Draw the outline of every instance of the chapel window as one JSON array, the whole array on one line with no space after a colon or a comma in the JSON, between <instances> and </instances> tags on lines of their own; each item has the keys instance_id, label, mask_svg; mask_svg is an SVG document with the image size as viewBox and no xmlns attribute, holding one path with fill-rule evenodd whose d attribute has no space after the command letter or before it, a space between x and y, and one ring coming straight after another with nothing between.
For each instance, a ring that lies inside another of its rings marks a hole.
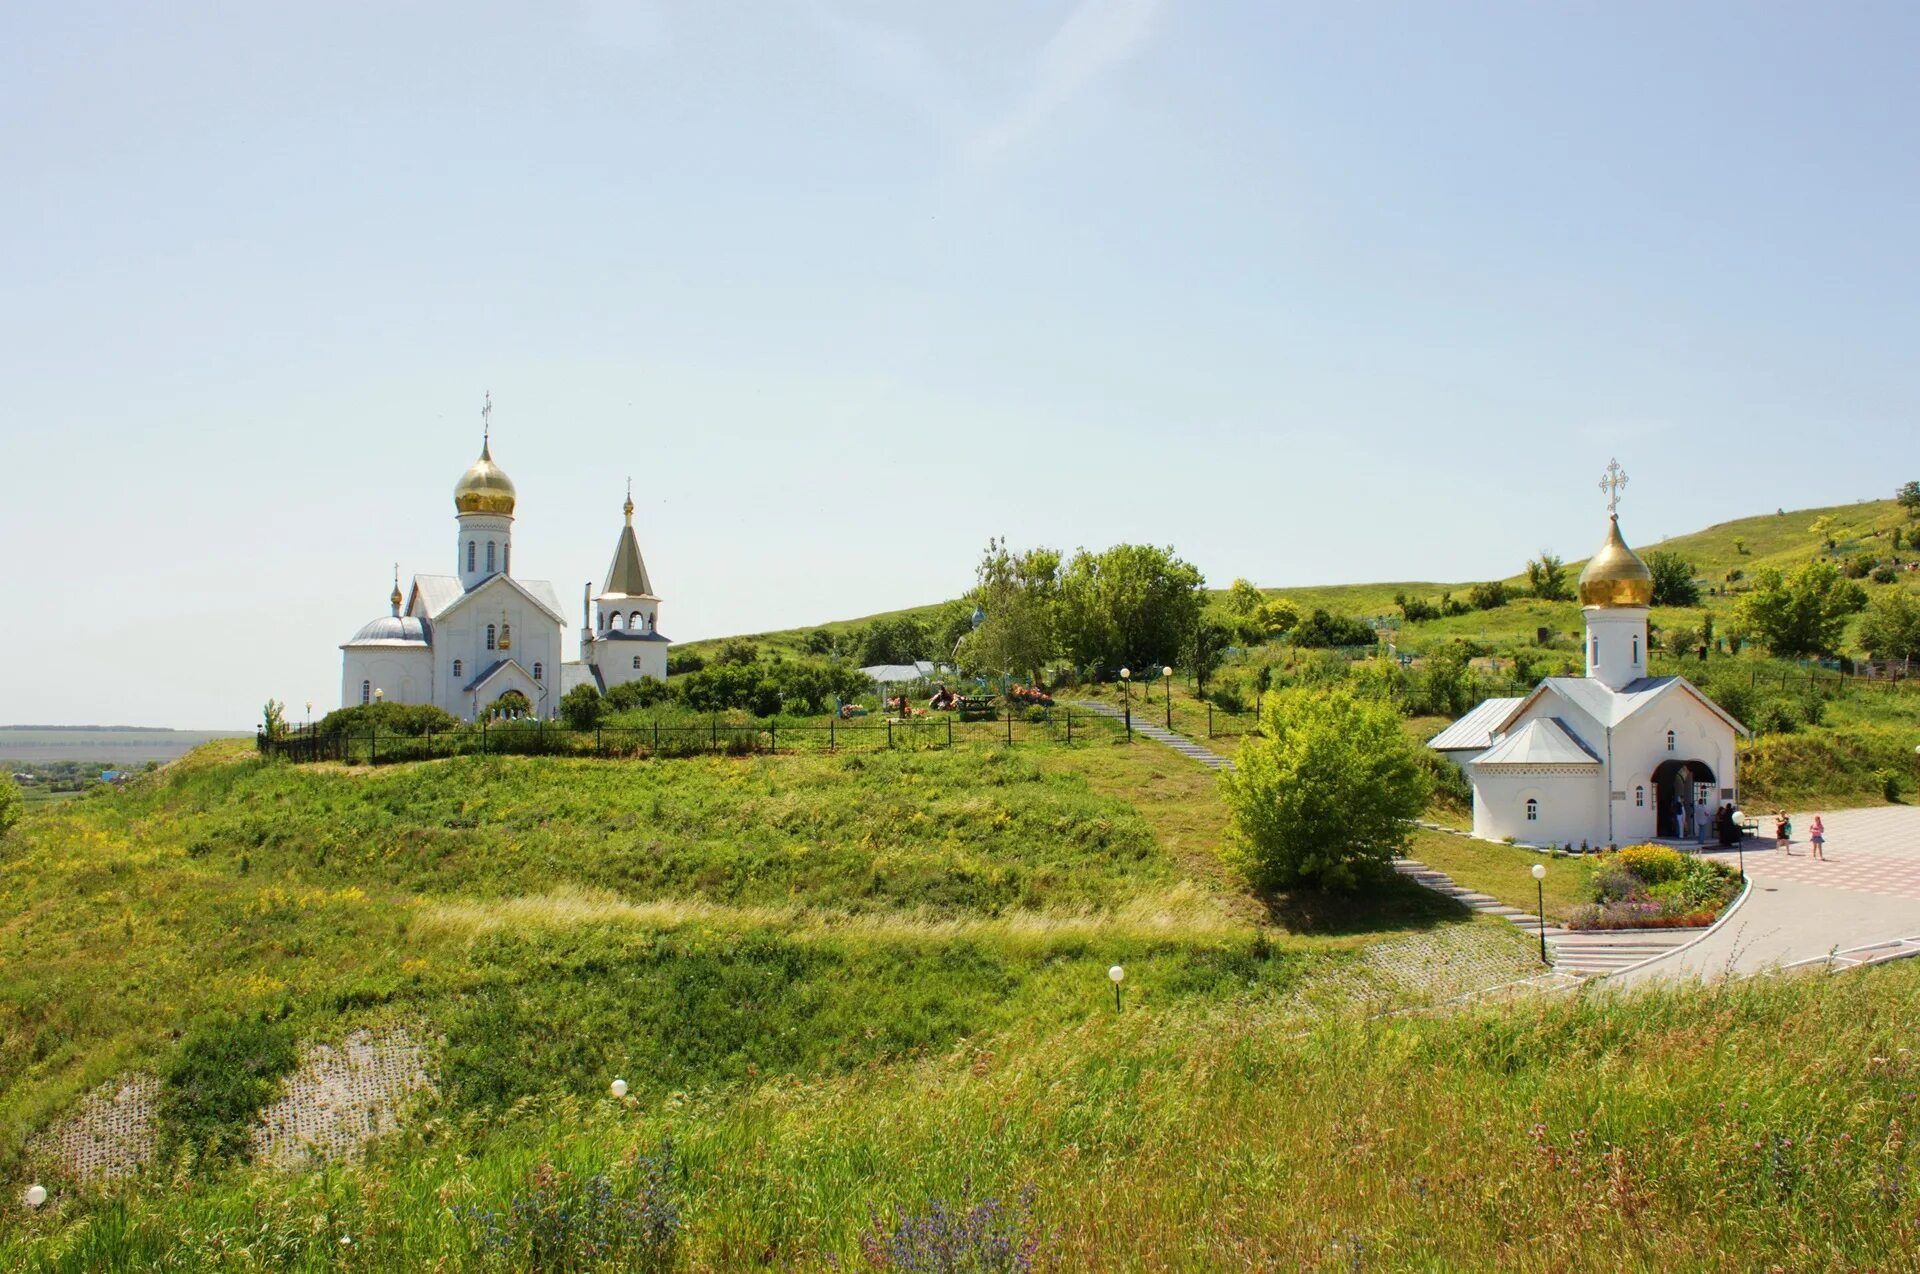
<instances>
[{"instance_id":1,"label":"chapel window","mask_svg":"<svg viewBox=\"0 0 1920 1274\"><path fill-rule=\"evenodd\" d=\"M1637 666L1640 662L1640 640L1637 635L1632 638L1632 662Z\"/></svg>"},{"instance_id":2,"label":"chapel window","mask_svg":"<svg viewBox=\"0 0 1920 1274\"><path fill-rule=\"evenodd\" d=\"M610 629L614 631L621 631L623 624L623 618L622 614L616 611L610 616Z\"/></svg>"},{"instance_id":3,"label":"chapel window","mask_svg":"<svg viewBox=\"0 0 1920 1274\"><path fill-rule=\"evenodd\" d=\"M1590 660L1593 665L1597 667L1600 663L1600 644L1597 635L1591 638L1591 651Z\"/></svg>"},{"instance_id":4,"label":"chapel window","mask_svg":"<svg viewBox=\"0 0 1920 1274\"><path fill-rule=\"evenodd\" d=\"M642 619L641 612L635 611L630 615L628 625L630 630L637 632L642 631L641 623Z\"/></svg>"},{"instance_id":5,"label":"chapel window","mask_svg":"<svg viewBox=\"0 0 1920 1274\"><path fill-rule=\"evenodd\" d=\"M533 676L536 681L543 680L543 664L537 660L533 665Z\"/></svg>"},{"instance_id":6,"label":"chapel window","mask_svg":"<svg viewBox=\"0 0 1920 1274\"><path fill-rule=\"evenodd\" d=\"M466 568L468 572L474 571L476 566L476 543L470 540L467 546L466 563Z\"/></svg>"},{"instance_id":7,"label":"chapel window","mask_svg":"<svg viewBox=\"0 0 1920 1274\"><path fill-rule=\"evenodd\" d=\"M485 640L485 645L487 650L494 650L496 647L496 629L495 625L489 624L486 629Z\"/></svg>"},{"instance_id":8,"label":"chapel window","mask_svg":"<svg viewBox=\"0 0 1920 1274\"><path fill-rule=\"evenodd\" d=\"M1635 790L1635 806L1639 808L1644 808L1645 800L1645 790L1643 785L1636 785Z\"/></svg>"},{"instance_id":9,"label":"chapel window","mask_svg":"<svg viewBox=\"0 0 1920 1274\"><path fill-rule=\"evenodd\" d=\"M459 678L463 673L463 661L459 659L455 659L452 664L452 675Z\"/></svg>"},{"instance_id":10,"label":"chapel window","mask_svg":"<svg viewBox=\"0 0 1920 1274\"><path fill-rule=\"evenodd\" d=\"M362 687L362 704L368 704L371 700L371 681L363 680Z\"/></svg>"},{"instance_id":11,"label":"chapel window","mask_svg":"<svg viewBox=\"0 0 1920 1274\"><path fill-rule=\"evenodd\" d=\"M1675 731L1669 730L1666 736L1667 751L1674 752L1677 750L1677 737Z\"/></svg>"},{"instance_id":12,"label":"chapel window","mask_svg":"<svg viewBox=\"0 0 1920 1274\"><path fill-rule=\"evenodd\" d=\"M1532 822L1538 820L1539 804L1538 800L1530 797L1526 802L1526 820Z\"/></svg>"},{"instance_id":13,"label":"chapel window","mask_svg":"<svg viewBox=\"0 0 1920 1274\"><path fill-rule=\"evenodd\" d=\"M487 571L490 575L496 571L496 543L491 541L487 545L486 562Z\"/></svg>"},{"instance_id":14,"label":"chapel window","mask_svg":"<svg viewBox=\"0 0 1920 1274\"><path fill-rule=\"evenodd\" d=\"M637 670L641 665L641 657L637 655L632 658L632 667Z\"/></svg>"}]
</instances>

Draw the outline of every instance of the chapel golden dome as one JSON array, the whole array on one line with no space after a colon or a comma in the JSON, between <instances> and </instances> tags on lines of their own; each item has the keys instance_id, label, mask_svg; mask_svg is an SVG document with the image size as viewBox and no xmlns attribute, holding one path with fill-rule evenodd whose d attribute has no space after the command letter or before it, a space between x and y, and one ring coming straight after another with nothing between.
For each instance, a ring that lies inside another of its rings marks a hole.
<instances>
[{"instance_id":1,"label":"chapel golden dome","mask_svg":"<svg viewBox=\"0 0 1920 1274\"><path fill-rule=\"evenodd\" d=\"M1579 577L1578 589L1581 605L1592 607L1644 607L1650 605L1653 593L1653 580L1649 568L1627 545L1620 532L1617 516L1613 516L1605 543L1589 561Z\"/></svg>"},{"instance_id":2,"label":"chapel golden dome","mask_svg":"<svg viewBox=\"0 0 1920 1274\"><path fill-rule=\"evenodd\" d=\"M483 444L482 454L466 471L456 485L454 494L457 511L462 514L479 513L512 516L516 503L516 491L510 479L491 459L489 444Z\"/></svg>"}]
</instances>

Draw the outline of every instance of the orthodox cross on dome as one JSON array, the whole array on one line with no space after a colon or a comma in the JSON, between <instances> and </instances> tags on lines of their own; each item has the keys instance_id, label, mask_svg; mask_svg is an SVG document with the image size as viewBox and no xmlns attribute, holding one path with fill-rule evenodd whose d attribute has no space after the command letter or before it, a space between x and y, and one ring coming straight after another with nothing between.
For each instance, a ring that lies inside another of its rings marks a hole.
<instances>
[{"instance_id":1,"label":"orthodox cross on dome","mask_svg":"<svg viewBox=\"0 0 1920 1274\"><path fill-rule=\"evenodd\" d=\"M1599 484L1601 490L1607 494L1607 503L1610 516L1616 516L1620 493L1628 483L1628 476L1615 459L1611 459Z\"/></svg>"},{"instance_id":2,"label":"orthodox cross on dome","mask_svg":"<svg viewBox=\"0 0 1920 1274\"><path fill-rule=\"evenodd\" d=\"M492 409L490 391L486 391L481 415L483 420L483 451L490 451L490 420Z\"/></svg>"},{"instance_id":3,"label":"orthodox cross on dome","mask_svg":"<svg viewBox=\"0 0 1920 1274\"><path fill-rule=\"evenodd\" d=\"M626 486L626 497L623 509L628 525L631 525L635 508L632 498L632 482L629 476Z\"/></svg>"}]
</instances>

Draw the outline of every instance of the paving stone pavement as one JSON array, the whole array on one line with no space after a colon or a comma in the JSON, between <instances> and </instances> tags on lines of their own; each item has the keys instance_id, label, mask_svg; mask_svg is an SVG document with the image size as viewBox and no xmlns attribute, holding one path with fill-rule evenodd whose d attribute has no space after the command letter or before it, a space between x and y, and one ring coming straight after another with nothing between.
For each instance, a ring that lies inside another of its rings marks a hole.
<instances>
[{"instance_id":1,"label":"paving stone pavement","mask_svg":"<svg viewBox=\"0 0 1920 1274\"><path fill-rule=\"evenodd\" d=\"M1212 770L1233 769L1231 760L1179 734L1154 724L1141 713L1135 712L1132 727L1135 733L1167 746ZM1126 715L1123 710L1100 702L1079 701L1071 705L1114 720L1124 720Z\"/></svg>"}]
</instances>

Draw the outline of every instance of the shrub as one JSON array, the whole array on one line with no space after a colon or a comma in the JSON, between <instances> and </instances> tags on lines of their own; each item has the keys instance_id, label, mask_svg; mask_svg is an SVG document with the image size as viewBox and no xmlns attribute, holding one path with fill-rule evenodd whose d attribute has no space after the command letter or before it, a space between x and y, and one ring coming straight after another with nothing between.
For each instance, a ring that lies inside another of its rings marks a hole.
<instances>
[{"instance_id":1,"label":"shrub","mask_svg":"<svg viewBox=\"0 0 1920 1274\"><path fill-rule=\"evenodd\" d=\"M1492 610L1505 606L1509 599L1506 585L1500 581L1491 581L1476 584L1469 590L1469 601L1474 608L1481 610Z\"/></svg>"},{"instance_id":2,"label":"shrub","mask_svg":"<svg viewBox=\"0 0 1920 1274\"><path fill-rule=\"evenodd\" d=\"M349 732L363 735L376 729L383 734L418 736L431 731L445 731L455 729L461 722L438 706L428 704L410 705L382 702L349 706L327 714L319 723L318 730L322 733Z\"/></svg>"},{"instance_id":3,"label":"shrub","mask_svg":"<svg viewBox=\"0 0 1920 1274\"><path fill-rule=\"evenodd\" d=\"M655 1156L639 1156L628 1171L632 1178L624 1187L602 1172L580 1179L545 1162L533 1170L530 1191L514 1197L503 1212L468 1206L456 1212L471 1228L476 1247L510 1268L553 1272L598 1270L613 1265L622 1270L663 1271L672 1270L682 1219L673 1195L671 1143L664 1143Z\"/></svg>"},{"instance_id":4,"label":"shrub","mask_svg":"<svg viewBox=\"0 0 1920 1274\"><path fill-rule=\"evenodd\" d=\"M1669 847L1655 844L1641 844L1620 850L1616 859L1621 869L1632 873L1650 885L1674 879L1683 873L1689 861L1686 856Z\"/></svg>"},{"instance_id":5,"label":"shrub","mask_svg":"<svg viewBox=\"0 0 1920 1274\"><path fill-rule=\"evenodd\" d=\"M1342 616L1335 616L1323 608L1316 608L1307 619L1294 628L1292 638L1294 645L1315 648L1371 646L1376 642L1375 632L1363 621Z\"/></svg>"},{"instance_id":6,"label":"shrub","mask_svg":"<svg viewBox=\"0 0 1920 1274\"><path fill-rule=\"evenodd\" d=\"M1364 875L1384 872L1410 838L1412 821L1423 811L1433 788L1416 746L1405 734L1398 713L1388 704L1361 699L1342 687L1315 694L1299 692L1269 694L1261 708L1261 736L1245 743L1221 784L1234 826L1229 858L1252 882L1261 888L1288 888L1299 884L1350 888Z\"/></svg>"},{"instance_id":7,"label":"shrub","mask_svg":"<svg viewBox=\"0 0 1920 1274\"><path fill-rule=\"evenodd\" d=\"M1027 1186L1010 1207L995 1197L972 1203L965 1190L956 1205L933 1199L923 1214L897 1214L884 1220L875 1215L861 1241L861 1255L868 1268L910 1274L1026 1274L1036 1268L1043 1238L1032 1213L1033 1187Z\"/></svg>"},{"instance_id":8,"label":"shrub","mask_svg":"<svg viewBox=\"0 0 1920 1274\"><path fill-rule=\"evenodd\" d=\"M670 677L699 671L706 667L706 660L698 653L689 651L682 653L669 653L667 672Z\"/></svg>"},{"instance_id":9,"label":"shrub","mask_svg":"<svg viewBox=\"0 0 1920 1274\"><path fill-rule=\"evenodd\" d=\"M1902 792L1900 776L1893 768L1883 767L1875 772L1875 776L1881 784L1883 797L1890 803L1897 803L1901 800ZM0 822L0 831L4 831L4 825Z\"/></svg>"},{"instance_id":10,"label":"shrub","mask_svg":"<svg viewBox=\"0 0 1920 1274\"><path fill-rule=\"evenodd\" d=\"M599 723L604 706L601 696L596 686L590 682L585 682L568 691L562 697L559 704L561 718L569 728L577 730L591 730Z\"/></svg>"},{"instance_id":11,"label":"shrub","mask_svg":"<svg viewBox=\"0 0 1920 1274\"><path fill-rule=\"evenodd\" d=\"M0 838L4 838L24 815L24 800L20 794L18 786L11 777L0 773Z\"/></svg>"},{"instance_id":12,"label":"shrub","mask_svg":"<svg viewBox=\"0 0 1920 1274\"><path fill-rule=\"evenodd\" d=\"M668 701L673 697L673 692L666 683L650 677L644 677L636 680L621 683L611 688L605 697L607 707L615 711L626 712L641 708L653 707Z\"/></svg>"}]
</instances>

